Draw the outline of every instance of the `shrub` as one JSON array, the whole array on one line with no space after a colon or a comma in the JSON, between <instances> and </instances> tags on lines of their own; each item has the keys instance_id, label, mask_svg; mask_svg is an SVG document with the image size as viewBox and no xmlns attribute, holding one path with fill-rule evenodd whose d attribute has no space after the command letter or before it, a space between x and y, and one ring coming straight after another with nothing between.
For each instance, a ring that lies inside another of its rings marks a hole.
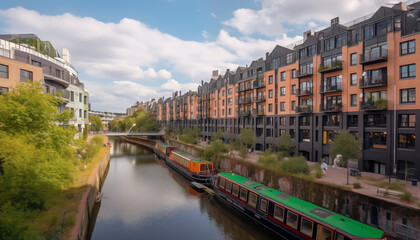
<instances>
[{"instance_id":1,"label":"shrub","mask_svg":"<svg viewBox=\"0 0 420 240\"><path fill-rule=\"evenodd\" d=\"M266 150L264 154L260 156L259 155L258 161L266 166L272 166L276 165L279 161L277 157L274 155L273 155L271 150Z\"/></svg>"},{"instance_id":2,"label":"shrub","mask_svg":"<svg viewBox=\"0 0 420 240\"><path fill-rule=\"evenodd\" d=\"M407 192L405 192L401 195L400 196L400 200L407 203L412 203L416 201L418 199L411 194L412 193L405 191Z\"/></svg>"},{"instance_id":3,"label":"shrub","mask_svg":"<svg viewBox=\"0 0 420 240\"><path fill-rule=\"evenodd\" d=\"M280 162L279 164L279 168L283 171L287 173L294 174L309 174L309 167L306 160L303 156L299 156L295 157L292 157L286 160L286 159Z\"/></svg>"}]
</instances>

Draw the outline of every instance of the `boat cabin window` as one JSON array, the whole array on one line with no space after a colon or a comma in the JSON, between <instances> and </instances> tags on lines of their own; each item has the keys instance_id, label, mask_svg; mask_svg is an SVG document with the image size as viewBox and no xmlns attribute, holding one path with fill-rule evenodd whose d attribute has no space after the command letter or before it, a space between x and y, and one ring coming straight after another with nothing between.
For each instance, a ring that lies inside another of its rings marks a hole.
<instances>
[{"instance_id":1,"label":"boat cabin window","mask_svg":"<svg viewBox=\"0 0 420 240\"><path fill-rule=\"evenodd\" d=\"M298 215L290 211L288 211L287 216L287 225L288 225L293 228L297 229L298 217Z\"/></svg>"},{"instance_id":2,"label":"boat cabin window","mask_svg":"<svg viewBox=\"0 0 420 240\"><path fill-rule=\"evenodd\" d=\"M225 190L230 193L232 188L232 183L228 181L226 181L226 186Z\"/></svg>"},{"instance_id":3,"label":"boat cabin window","mask_svg":"<svg viewBox=\"0 0 420 240\"><path fill-rule=\"evenodd\" d=\"M251 207L256 208L257 204L258 197L257 196L255 193L250 192L249 194L248 203Z\"/></svg>"},{"instance_id":4,"label":"boat cabin window","mask_svg":"<svg viewBox=\"0 0 420 240\"><path fill-rule=\"evenodd\" d=\"M318 224L316 240L332 240L332 231L326 228L319 224Z\"/></svg>"},{"instance_id":5,"label":"boat cabin window","mask_svg":"<svg viewBox=\"0 0 420 240\"><path fill-rule=\"evenodd\" d=\"M238 197L239 191L239 186L235 184L233 184L232 190L232 194L236 197Z\"/></svg>"},{"instance_id":6,"label":"boat cabin window","mask_svg":"<svg viewBox=\"0 0 420 240\"><path fill-rule=\"evenodd\" d=\"M247 200L247 194L248 192L245 188L241 187L240 192L240 199L246 202Z\"/></svg>"},{"instance_id":7,"label":"boat cabin window","mask_svg":"<svg viewBox=\"0 0 420 240\"><path fill-rule=\"evenodd\" d=\"M261 198L260 201L260 208L259 208L262 212L267 213L267 211L268 201L264 199Z\"/></svg>"},{"instance_id":8,"label":"boat cabin window","mask_svg":"<svg viewBox=\"0 0 420 240\"><path fill-rule=\"evenodd\" d=\"M223 189L225 188L225 179L223 178L219 178L219 187Z\"/></svg>"},{"instance_id":9,"label":"boat cabin window","mask_svg":"<svg viewBox=\"0 0 420 240\"><path fill-rule=\"evenodd\" d=\"M275 205L274 212L274 218L275 218L280 221L283 222L284 220L284 215L285 211L284 208L277 205Z\"/></svg>"},{"instance_id":10,"label":"boat cabin window","mask_svg":"<svg viewBox=\"0 0 420 240\"><path fill-rule=\"evenodd\" d=\"M351 239L337 232L336 235L336 240L349 240Z\"/></svg>"},{"instance_id":11,"label":"boat cabin window","mask_svg":"<svg viewBox=\"0 0 420 240\"><path fill-rule=\"evenodd\" d=\"M306 235L310 237L312 237L313 227L313 221L311 221L305 218L302 218L301 221L301 226L300 231Z\"/></svg>"}]
</instances>

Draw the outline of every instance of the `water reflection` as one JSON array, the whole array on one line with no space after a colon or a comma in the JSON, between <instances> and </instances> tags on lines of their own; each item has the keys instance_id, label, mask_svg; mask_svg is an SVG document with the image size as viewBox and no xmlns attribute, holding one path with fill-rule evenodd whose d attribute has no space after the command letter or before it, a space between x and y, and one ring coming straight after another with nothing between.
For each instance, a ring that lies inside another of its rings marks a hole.
<instances>
[{"instance_id":1,"label":"water reflection","mask_svg":"<svg viewBox=\"0 0 420 240\"><path fill-rule=\"evenodd\" d=\"M92 236L92 239L242 239L272 239L276 236L266 234L267 230L255 227L253 223L236 214L230 209L221 205L218 201L204 193L199 193L192 188L186 179L166 167L165 163L157 158L147 150L125 143L114 141L112 145L110 169L102 191L105 197L102 201Z\"/></svg>"}]
</instances>

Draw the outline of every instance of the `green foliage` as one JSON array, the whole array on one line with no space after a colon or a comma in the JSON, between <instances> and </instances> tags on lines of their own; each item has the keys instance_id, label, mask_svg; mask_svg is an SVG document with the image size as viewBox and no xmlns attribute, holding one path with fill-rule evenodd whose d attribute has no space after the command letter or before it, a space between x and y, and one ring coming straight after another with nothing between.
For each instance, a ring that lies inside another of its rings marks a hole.
<instances>
[{"instance_id":1,"label":"green foliage","mask_svg":"<svg viewBox=\"0 0 420 240\"><path fill-rule=\"evenodd\" d=\"M413 203L417 201L418 199L409 192L405 191L401 196L400 194L400 200L407 203Z\"/></svg>"},{"instance_id":2,"label":"green foliage","mask_svg":"<svg viewBox=\"0 0 420 240\"><path fill-rule=\"evenodd\" d=\"M273 154L271 150L266 150L263 155L259 156L259 157L258 161L268 167L272 167L278 164L279 163L279 159L274 155Z\"/></svg>"},{"instance_id":3,"label":"green foliage","mask_svg":"<svg viewBox=\"0 0 420 240\"><path fill-rule=\"evenodd\" d=\"M233 140L229 145L229 147L230 149L239 151L241 149L241 145L239 141L237 140Z\"/></svg>"},{"instance_id":4,"label":"green foliage","mask_svg":"<svg viewBox=\"0 0 420 240\"><path fill-rule=\"evenodd\" d=\"M203 154L203 158L214 163L215 163L217 169L220 162L221 154L229 152L229 150L227 146L219 140L215 140L211 142L210 146L209 146L204 150Z\"/></svg>"},{"instance_id":5,"label":"green foliage","mask_svg":"<svg viewBox=\"0 0 420 240\"><path fill-rule=\"evenodd\" d=\"M309 174L309 171L310 169L305 158L302 156L295 156L297 157L292 157L286 160L287 159L282 160L279 165L279 168L284 172L292 174Z\"/></svg>"},{"instance_id":6,"label":"green foliage","mask_svg":"<svg viewBox=\"0 0 420 240\"><path fill-rule=\"evenodd\" d=\"M239 150L239 156L245 160L248 155L248 148L245 146L241 146Z\"/></svg>"},{"instance_id":7,"label":"green foliage","mask_svg":"<svg viewBox=\"0 0 420 240\"><path fill-rule=\"evenodd\" d=\"M101 131L103 127L103 124L101 119L100 116L96 115L89 115L89 121L91 124L91 130L94 131Z\"/></svg>"},{"instance_id":8,"label":"green foliage","mask_svg":"<svg viewBox=\"0 0 420 240\"><path fill-rule=\"evenodd\" d=\"M196 144L198 143L199 133L200 132L198 127L194 127L193 129L188 128L184 129L184 135L183 133L180 137L180 140L186 143L192 144Z\"/></svg>"},{"instance_id":9,"label":"green foliage","mask_svg":"<svg viewBox=\"0 0 420 240\"><path fill-rule=\"evenodd\" d=\"M282 152L286 155L284 156L291 156L291 155L294 151L292 143L293 140L290 135L286 134L284 134L279 137L276 145L278 150L281 152Z\"/></svg>"},{"instance_id":10,"label":"green foliage","mask_svg":"<svg viewBox=\"0 0 420 240\"><path fill-rule=\"evenodd\" d=\"M312 167L313 171L314 171L316 176L319 177L323 176L324 175L321 167L321 164L317 163L315 163Z\"/></svg>"},{"instance_id":11,"label":"green foliage","mask_svg":"<svg viewBox=\"0 0 420 240\"><path fill-rule=\"evenodd\" d=\"M126 132L131 128L131 130L129 131L134 132L152 132L157 131L157 122L149 112L143 109L139 109L131 116L122 118L114 119L111 123L111 131ZM131 127L134 125L132 124L136 124L132 129Z\"/></svg>"},{"instance_id":12,"label":"green foliage","mask_svg":"<svg viewBox=\"0 0 420 240\"><path fill-rule=\"evenodd\" d=\"M98 153L103 146L103 141L101 137L102 136L96 135L91 139L89 143L85 144L83 144L83 146L81 149L82 162L85 163L87 163L91 161L93 157L94 156Z\"/></svg>"},{"instance_id":13,"label":"green foliage","mask_svg":"<svg viewBox=\"0 0 420 240\"><path fill-rule=\"evenodd\" d=\"M212 140L221 140L223 136L223 134L224 134L222 130L218 130L214 135L213 133Z\"/></svg>"},{"instance_id":14,"label":"green foliage","mask_svg":"<svg viewBox=\"0 0 420 240\"><path fill-rule=\"evenodd\" d=\"M241 145L245 145L245 146L249 147L255 143L255 136L252 130L253 129L246 128L242 128L240 133L239 140L241 144Z\"/></svg>"}]
</instances>

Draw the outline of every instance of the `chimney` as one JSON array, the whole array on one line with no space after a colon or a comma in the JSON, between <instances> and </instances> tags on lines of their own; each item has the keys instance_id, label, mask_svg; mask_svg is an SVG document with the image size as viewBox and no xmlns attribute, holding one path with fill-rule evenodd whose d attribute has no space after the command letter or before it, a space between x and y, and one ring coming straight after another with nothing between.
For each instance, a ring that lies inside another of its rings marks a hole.
<instances>
[{"instance_id":1,"label":"chimney","mask_svg":"<svg viewBox=\"0 0 420 240\"><path fill-rule=\"evenodd\" d=\"M212 77L217 77L218 75L218 70L213 70L212 75Z\"/></svg>"},{"instance_id":2,"label":"chimney","mask_svg":"<svg viewBox=\"0 0 420 240\"><path fill-rule=\"evenodd\" d=\"M339 24L339 17L337 17L332 19L331 20L331 26Z\"/></svg>"},{"instance_id":3,"label":"chimney","mask_svg":"<svg viewBox=\"0 0 420 240\"><path fill-rule=\"evenodd\" d=\"M303 38L303 42L305 42L309 36L313 36L314 35L314 31L313 30L309 30L305 32L304 33Z\"/></svg>"}]
</instances>

